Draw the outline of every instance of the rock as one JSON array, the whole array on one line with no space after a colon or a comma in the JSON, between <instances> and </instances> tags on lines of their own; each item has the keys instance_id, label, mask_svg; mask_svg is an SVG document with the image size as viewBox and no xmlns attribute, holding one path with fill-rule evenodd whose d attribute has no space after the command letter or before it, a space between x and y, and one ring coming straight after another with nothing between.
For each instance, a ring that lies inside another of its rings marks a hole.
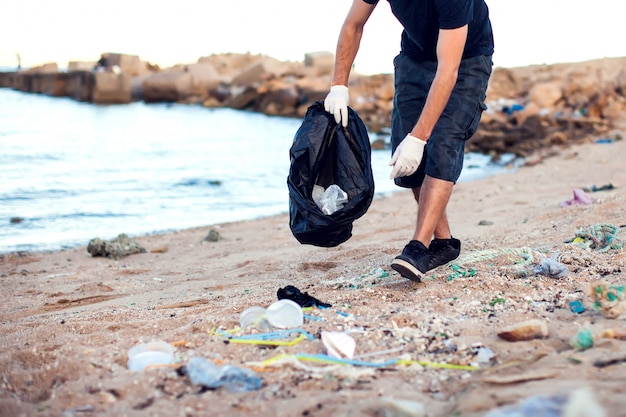
<instances>
[{"instance_id":1,"label":"rock","mask_svg":"<svg viewBox=\"0 0 626 417\"><path fill-rule=\"evenodd\" d=\"M233 77L231 84L234 86L245 86L257 83L260 83L268 72L266 66L264 62L260 61L252 64L245 68Z\"/></svg>"},{"instance_id":2,"label":"rock","mask_svg":"<svg viewBox=\"0 0 626 417\"><path fill-rule=\"evenodd\" d=\"M328 74L332 74L334 66L334 54L330 52L326 51L320 51L316 52L305 53L304 63L305 67L311 67L315 69L316 75Z\"/></svg>"},{"instance_id":3,"label":"rock","mask_svg":"<svg viewBox=\"0 0 626 417\"><path fill-rule=\"evenodd\" d=\"M188 72L192 75L193 85L196 90L201 90L204 96L211 89L217 86L222 82L224 78L211 63L206 62L204 63L198 63L186 65L184 68L184 72Z\"/></svg>"},{"instance_id":4,"label":"rock","mask_svg":"<svg viewBox=\"0 0 626 417\"><path fill-rule=\"evenodd\" d=\"M90 101L92 96L95 81L94 74L90 71L75 71L68 74L67 92L67 96L78 101Z\"/></svg>"},{"instance_id":5,"label":"rock","mask_svg":"<svg viewBox=\"0 0 626 417\"><path fill-rule=\"evenodd\" d=\"M175 102L187 98L193 94L193 77L190 73L177 69L169 71L156 73L150 76L144 80L142 85L143 91L144 101L149 102L159 102L164 101Z\"/></svg>"},{"instance_id":6,"label":"rock","mask_svg":"<svg viewBox=\"0 0 626 417\"><path fill-rule=\"evenodd\" d=\"M543 320L535 319L518 323L507 327L498 332L499 337L505 340L514 342L519 341L523 341L547 337L549 332L547 325Z\"/></svg>"},{"instance_id":7,"label":"rock","mask_svg":"<svg viewBox=\"0 0 626 417\"><path fill-rule=\"evenodd\" d=\"M111 259L118 259L132 254L141 253L147 253L146 249L139 245L137 242L130 238L125 234L121 234L113 240L107 241L97 238L91 239L87 247L87 251L94 257L99 256L105 257Z\"/></svg>"},{"instance_id":8,"label":"rock","mask_svg":"<svg viewBox=\"0 0 626 417\"><path fill-rule=\"evenodd\" d=\"M96 61L69 61L68 63L68 67L67 69L68 73L80 71L91 71L96 65Z\"/></svg>"},{"instance_id":9,"label":"rock","mask_svg":"<svg viewBox=\"0 0 626 417\"><path fill-rule=\"evenodd\" d=\"M555 82L536 83L531 89L528 94L528 100L535 103L542 108L550 108L555 106L563 97L563 93L561 83L560 81L553 81Z\"/></svg>"},{"instance_id":10,"label":"rock","mask_svg":"<svg viewBox=\"0 0 626 417\"><path fill-rule=\"evenodd\" d=\"M212 242L216 242L222 239L222 237L220 233L215 229L211 229L207 235L203 240L205 241Z\"/></svg>"},{"instance_id":11,"label":"rock","mask_svg":"<svg viewBox=\"0 0 626 417\"><path fill-rule=\"evenodd\" d=\"M94 74L94 86L92 94L91 101L98 104L123 104L131 102L131 87L130 76L123 74L118 74L111 72L98 72Z\"/></svg>"},{"instance_id":12,"label":"rock","mask_svg":"<svg viewBox=\"0 0 626 417\"><path fill-rule=\"evenodd\" d=\"M617 128L626 115L626 58L608 58L584 62L511 68L494 68L487 92L487 110L483 115L476 134L467 142L466 151L493 155L494 159L506 153L525 158L547 148L588 142ZM334 58L332 52L307 52L302 62L282 62L268 56L236 53L216 54L200 58L197 63L182 64L163 70L140 60L136 55L107 53L110 63L120 68L122 75L130 76L130 99L148 102L166 101L256 111L270 115L303 118L310 104L325 98L329 91ZM68 73L59 73L57 63L48 63L29 70L12 73L0 73L0 86L28 92L69 97L82 101L111 102L128 102L125 79L97 78L92 71L93 63L72 61ZM350 104L359 114L370 132L389 138L394 89L393 74L363 75L353 71L350 81ZM502 103L507 103L508 111L503 110ZM510 105L516 105L512 112Z\"/></svg>"}]
</instances>

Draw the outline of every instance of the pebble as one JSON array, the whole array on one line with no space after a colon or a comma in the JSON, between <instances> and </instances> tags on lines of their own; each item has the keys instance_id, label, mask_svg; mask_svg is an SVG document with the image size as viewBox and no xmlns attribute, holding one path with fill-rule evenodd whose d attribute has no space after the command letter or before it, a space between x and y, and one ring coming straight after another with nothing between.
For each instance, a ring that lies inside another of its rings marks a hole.
<instances>
[{"instance_id":1,"label":"pebble","mask_svg":"<svg viewBox=\"0 0 626 417\"><path fill-rule=\"evenodd\" d=\"M522 322L508 326L498 332L498 336L503 339L514 342L519 341L530 340L540 338L544 338L548 336L548 328L546 323L541 320L535 319Z\"/></svg>"}]
</instances>

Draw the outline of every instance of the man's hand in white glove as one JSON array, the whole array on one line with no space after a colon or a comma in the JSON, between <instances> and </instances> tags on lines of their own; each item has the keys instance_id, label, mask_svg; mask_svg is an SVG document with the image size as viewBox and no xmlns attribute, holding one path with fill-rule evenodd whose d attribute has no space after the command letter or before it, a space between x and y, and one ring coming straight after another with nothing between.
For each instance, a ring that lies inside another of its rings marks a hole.
<instances>
[{"instance_id":1,"label":"man's hand in white glove","mask_svg":"<svg viewBox=\"0 0 626 417\"><path fill-rule=\"evenodd\" d=\"M393 167L390 177L392 179L411 175L416 172L422 160L424 152L424 148L426 145L426 141L420 139L410 134L408 134L400 143L393 154L389 165Z\"/></svg>"},{"instance_id":2,"label":"man's hand in white glove","mask_svg":"<svg viewBox=\"0 0 626 417\"><path fill-rule=\"evenodd\" d=\"M324 101L324 107L326 111L334 115L336 123L342 122L343 127L347 127L348 123L348 115L349 93L348 87L343 85L333 85L331 88L329 93Z\"/></svg>"}]
</instances>

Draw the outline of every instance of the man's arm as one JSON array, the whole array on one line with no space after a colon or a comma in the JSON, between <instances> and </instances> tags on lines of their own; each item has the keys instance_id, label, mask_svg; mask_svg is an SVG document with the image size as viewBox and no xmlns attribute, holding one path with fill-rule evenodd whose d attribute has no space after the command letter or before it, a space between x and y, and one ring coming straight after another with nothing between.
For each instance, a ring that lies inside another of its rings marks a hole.
<instances>
[{"instance_id":1,"label":"man's arm","mask_svg":"<svg viewBox=\"0 0 626 417\"><path fill-rule=\"evenodd\" d=\"M359 48L364 26L376 6L366 3L362 0L354 0L351 8L342 26L338 40L335 57L334 75L333 76L332 85L342 85L347 86L351 68Z\"/></svg>"},{"instance_id":2,"label":"man's arm","mask_svg":"<svg viewBox=\"0 0 626 417\"><path fill-rule=\"evenodd\" d=\"M418 121L412 130L411 135L426 141L430 136L449 99L451 93L456 83L460 64L467 37L468 25L455 29L440 30L437 47L437 54L438 64L436 74L430 89L428 95L424 108Z\"/></svg>"}]
</instances>

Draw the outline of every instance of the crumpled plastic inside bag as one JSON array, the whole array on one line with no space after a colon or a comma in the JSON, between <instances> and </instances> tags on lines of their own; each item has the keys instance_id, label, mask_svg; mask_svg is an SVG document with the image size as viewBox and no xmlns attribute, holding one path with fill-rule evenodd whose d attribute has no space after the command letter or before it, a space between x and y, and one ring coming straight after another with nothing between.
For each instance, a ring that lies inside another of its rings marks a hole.
<instances>
[{"instance_id":1,"label":"crumpled plastic inside bag","mask_svg":"<svg viewBox=\"0 0 626 417\"><path fill-rule=\"evenodd\" d=\"M314 185L312 193L313 200L325 215L330 215L339 210L348 202L348 196L337 184L332 184L326 189L319 185Z\"/></svg>"}]
</instances>

